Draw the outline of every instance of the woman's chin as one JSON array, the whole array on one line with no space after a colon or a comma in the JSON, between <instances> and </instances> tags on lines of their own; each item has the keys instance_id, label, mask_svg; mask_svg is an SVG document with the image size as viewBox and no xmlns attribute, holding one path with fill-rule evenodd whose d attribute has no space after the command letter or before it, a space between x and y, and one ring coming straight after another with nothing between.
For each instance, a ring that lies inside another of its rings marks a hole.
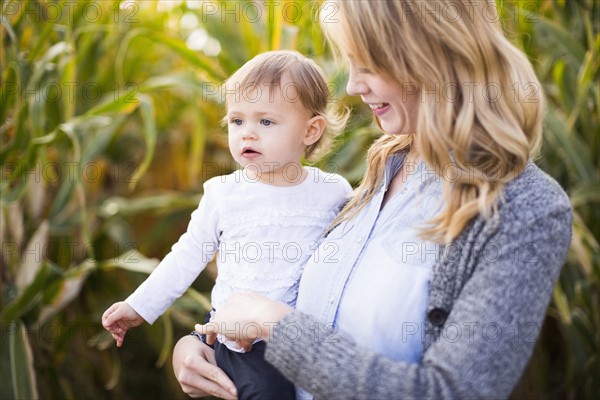
<instances>
[{"instance_id":1,"label":"woman's chin","mask_svg":"<svg viewBox=\"0 0 600 400\"><path fill-rule=\"evenodd\" d=\"M411 133L403 129L385 129L385 127L382 127L382 129L386 134L394 136L399 136L408 135Z\"/></svg>"}]
</instances>

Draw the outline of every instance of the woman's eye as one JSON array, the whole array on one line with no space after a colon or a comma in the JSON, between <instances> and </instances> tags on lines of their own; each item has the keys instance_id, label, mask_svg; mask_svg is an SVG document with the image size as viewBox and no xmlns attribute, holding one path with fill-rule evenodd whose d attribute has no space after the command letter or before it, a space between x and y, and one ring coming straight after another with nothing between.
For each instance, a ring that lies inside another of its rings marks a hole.
<instances>
[{"instance_id":1,"label":"woman's eye","mask_svg":"<svg viewBox=\"0 0 600 400\"><path fill-rule=\"evenodd\" d=\"M261 122L262 125L266 126L270 126L273 122L269 120L266 119L262 119Z\"/></svg>"},{"instance_id":2,"label":"woman's eye","mask_svg":"<svg viewBox=\"0 0 600 400\"><path fill-rule=\"evenodd\" d=\"M230 121L230 123L238 126L242 125L242 120L238 118L232 118Z\"/></svg>"},{"instance_id":3,"label":"woman's eye","mask_svg":"<svg viewBox=\"0 0 600 400\"><path fill-rule=\"evenodd\" d=\"M361 68L357 68L357 70L359 73L363 73L366 74L370 73L370 70L367 68L359 67Z\"/></svg>"}]
</instances>

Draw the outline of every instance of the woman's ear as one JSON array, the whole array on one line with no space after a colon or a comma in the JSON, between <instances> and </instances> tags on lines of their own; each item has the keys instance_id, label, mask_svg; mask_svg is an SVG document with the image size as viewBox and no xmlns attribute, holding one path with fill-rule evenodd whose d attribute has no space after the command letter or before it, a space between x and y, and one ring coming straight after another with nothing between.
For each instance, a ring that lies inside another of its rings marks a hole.
<instances>
[{"instance_id":1,"label":"woman's ear","mask_svg":"<svg viewBox=\"0 0 600 400\"><path fill-rule=\"evenodd\" d=\"M305 133L303 140L304 145L309 146L315 143L320 139L324 132L326 124L326 119L322 116L315 116L308 121Z\"/></svg>"}]
</instances>

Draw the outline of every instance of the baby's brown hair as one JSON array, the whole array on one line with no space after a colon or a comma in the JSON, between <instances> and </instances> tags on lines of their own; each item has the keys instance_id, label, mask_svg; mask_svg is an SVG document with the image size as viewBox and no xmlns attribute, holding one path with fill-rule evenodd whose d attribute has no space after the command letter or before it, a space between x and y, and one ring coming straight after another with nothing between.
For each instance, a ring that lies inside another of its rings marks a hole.
<instances>
[{"instance_id":1,"label":"baby's brown hair","mask_svg":"<svg viewBox=\"0 0 600 400\"><path fill-rule=\"evenodd\" d=\"M247 62L239 69L225 82L226 94L235 93L239 94L257 88L261 85L269 86L271 90L275 87L281 87L282 76L287 75L293 83L298 95L298 99L305 108L314 116L322 116L326 122L325 131L319 140L305 149L305 158L310 161L316 161L328 150L333 140L344 128L350 114L346 111L334 111L330 105L329 99L331 94L324 74L320 67L312 60L295 51L282 50L262 53L256 56Z\"/></svg>"}]
</instances>

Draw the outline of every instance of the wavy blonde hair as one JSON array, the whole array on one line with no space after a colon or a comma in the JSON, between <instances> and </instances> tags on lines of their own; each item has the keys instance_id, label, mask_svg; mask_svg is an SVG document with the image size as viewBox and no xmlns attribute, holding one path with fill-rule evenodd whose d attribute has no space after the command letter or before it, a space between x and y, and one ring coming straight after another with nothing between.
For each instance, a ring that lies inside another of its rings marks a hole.
<instances>
[{"instance_id":1,"label":"wavy blonde hair","mask_svg":"<svg viewBox=\"0 0 600 400\"><path fill-rule=\"evenodd\" d=\"M282 78L287 75L297 91L298 99L292 99L288 101L299 101L310 112L312 117L319 116L323 117L326 122L324 132L318 141L305 148L304 155L308 161L316 161L329 150L335 137L342 133L349 116L349 110L335 109L330 101L331 93L322 69L312 60L295 51L287 50L278 50L261 53L249 60L232 75L225 83L226 93L239 95L258 88L262 85L268 86L270 91L275 87L281 87Z\"/></svg>"},{"instance_id":2,"label":"wavy blonde hair","mask_svg":"<svg viewBox=\"0 0 600 400\"><path fill-rule=\"evenodd\" d=\"M333 224L338 224L356 215L372 198L382 181L387 158L392 154L417 148L420 158L442 178L445 206L423 231L424 237L447 243L455 239L473 218L479 215L489 218L495 217L504 186L521 172L530 158L537 153L541 141L544 100L539 82L525 54L507 40L498 19L494 1L472 2L466 0L396 1L329 1L322 7L321 26L338 55L352 57L355 62L373 72L403 84L409 82L418 88L422 99L416 115L416 133L412 135L384 135L372 145L367 156L367 170L355 197L346 205ZM456 173L452 180L444 179L444 170L451 165ZM436 101L430 101L433 93Z\"/></svg>"}]
</instances>

